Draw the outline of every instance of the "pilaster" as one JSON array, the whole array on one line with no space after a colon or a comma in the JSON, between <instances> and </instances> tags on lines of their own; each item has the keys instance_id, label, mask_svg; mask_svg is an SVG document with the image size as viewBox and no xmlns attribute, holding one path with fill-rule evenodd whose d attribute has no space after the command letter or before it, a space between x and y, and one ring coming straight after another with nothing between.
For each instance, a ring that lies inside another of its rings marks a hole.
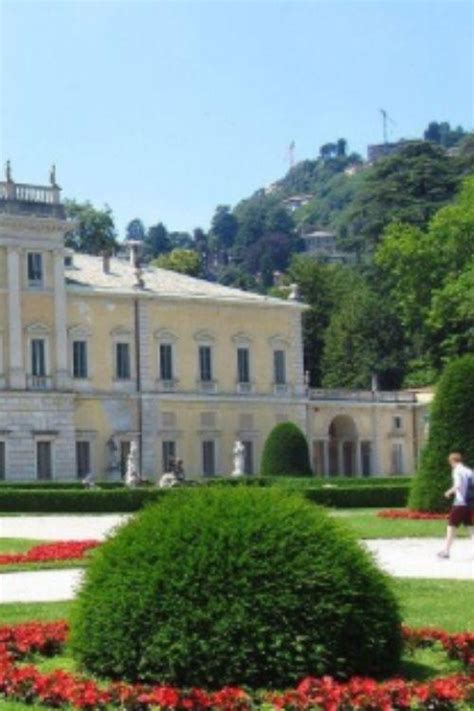
<instances>
[{"instance_id":1,"label":"pilaster","mask_svg":"<svg viewBox=\"0 0 474 711\"><path fill-rule=\"evenodd\" d=\"M21 301L21 287L20 254L16 249L8 248L7 255L8 290L9 352L9 375L8 380L10 388L15 390L24 389L26 384L23 355L22 328Z\"/></svg>"},{"instance_id":2,"label":"pilaster","mask_svg":"<svg viewBox=\"0 0 474 711\"><path fill-rule=\"evenodd\" d=\"M66 325L66 310L67 306L65 285L64 268L64 255L62 250L54 251L54 300L55 322L56 362L56 389L61 390L67 389L70 385L70 380L68 364L67 330Z\"/></svg>"}]
</instances>

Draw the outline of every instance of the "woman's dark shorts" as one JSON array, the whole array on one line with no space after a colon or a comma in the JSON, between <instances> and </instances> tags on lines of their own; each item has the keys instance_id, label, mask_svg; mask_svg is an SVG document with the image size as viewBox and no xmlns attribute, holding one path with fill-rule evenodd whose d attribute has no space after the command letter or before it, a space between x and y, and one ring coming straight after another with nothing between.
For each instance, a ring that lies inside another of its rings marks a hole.
<instances>
[{"instance_id":1,"label":"woman's dark shorts","mask_svg":"<svg viewBox=\"0 0 474 711\"><path fill-rule=\"evenodd\" d=\"M460 506L453 506L450 513L448 518L448 522L450 526L457 527L461 524L465 526L474 526L474 510L467 506L458 505Z\"/></svg>"}]
</instances>

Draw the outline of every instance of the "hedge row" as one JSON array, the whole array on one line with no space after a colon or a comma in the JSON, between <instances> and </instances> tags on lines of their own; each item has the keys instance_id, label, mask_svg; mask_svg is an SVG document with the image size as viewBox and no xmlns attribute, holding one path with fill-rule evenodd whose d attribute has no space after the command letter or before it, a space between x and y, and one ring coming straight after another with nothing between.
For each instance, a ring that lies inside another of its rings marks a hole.
<instances>
[{"instance_id":1,"label":"hedge row","mask_svg":"<svg viewBox=\"0 0 474 711\"><path fill-rule=\"evenodd\" d=\"M165 495L165 491L154 488L122 489L103 490L95 489L90 490L52 489L45 490L19 489L1 487L0 492L0 512L43 513L123 513L135 511ZM315 503L335 507L401 507L406 505L409 489L409 485L375 486L320 488L314 487L300 490L304 496ZM264 480L254 479L245 482L253 482L253 485L268 485Z\"/></svg>"}]
</instances>

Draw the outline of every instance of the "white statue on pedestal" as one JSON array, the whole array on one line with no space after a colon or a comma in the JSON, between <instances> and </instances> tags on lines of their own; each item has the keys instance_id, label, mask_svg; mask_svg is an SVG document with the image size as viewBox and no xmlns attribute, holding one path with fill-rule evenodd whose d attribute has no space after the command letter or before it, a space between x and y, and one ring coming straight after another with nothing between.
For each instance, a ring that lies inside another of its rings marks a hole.
<instances>
[{"instance_id":1,"label":"white statue on pedestal","mask_svg":"<svg viewBox=\"0 0 474 711\"><path fill-rule=\"evenodd\" d=\"M234 444L233 451L233 470L231 476L235 477L242 476L244 473L245 449L244 445L241 441L237 440Z\"/></svg>"},{"instance_id":2,"label":"white statue on pedestal","mask_svg":"<svg viewBox=\"0 0 474 711\"><path fill-rule=\"evenodd\" d=\"M127 460L127 465L125 477L125 485L128 487L135 487L140 483L139 458L139 449L137 441L131 441L130 450Z\"/></svg>"}]
</instances>

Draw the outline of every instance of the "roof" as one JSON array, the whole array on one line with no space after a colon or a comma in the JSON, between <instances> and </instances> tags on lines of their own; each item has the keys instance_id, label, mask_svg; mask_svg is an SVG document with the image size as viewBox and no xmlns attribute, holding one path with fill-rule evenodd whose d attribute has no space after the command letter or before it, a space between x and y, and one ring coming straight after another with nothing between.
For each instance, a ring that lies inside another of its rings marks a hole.
<instances>
[{"instance_id":1,"label":"roof","mask_svg":"<svg viewBox=\"0 0 474 711\"><path fill-rule=\"evenodd\" d=\"M66 270L66 285L68 292L89 294L140 295L151 298L158 297L167 299L202 300L232 303L251 304L257 306L285 306L289 308L306 309L305 304L293 301L287 301L225 286L164 269L146 266L142 270L142 277L144 281L144 288L137 288L135 270L128 260L111 258L109 274L103 272L103 258L74 252L73 265Z\"/></svg>"}]
</instances>

